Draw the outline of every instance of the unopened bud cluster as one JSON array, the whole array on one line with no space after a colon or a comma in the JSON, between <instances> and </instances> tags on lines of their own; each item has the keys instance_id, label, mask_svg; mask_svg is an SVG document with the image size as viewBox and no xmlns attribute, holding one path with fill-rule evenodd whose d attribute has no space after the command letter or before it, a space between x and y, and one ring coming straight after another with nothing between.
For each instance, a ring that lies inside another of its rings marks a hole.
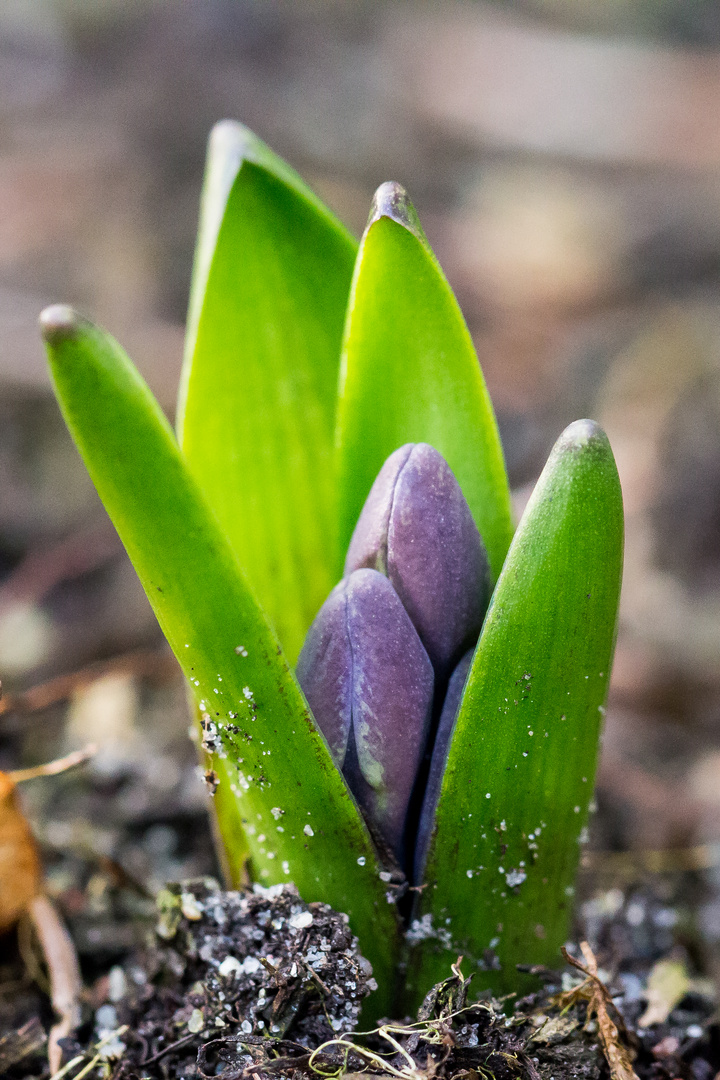
<instances>
[{"instance_id":1,"label":"unopened bud cluster","mask_svg":"<svg viewBox=\"0 0 720 1080\"><path fill-rule=\"evenodd\" d=\"M310 629L298 661L297 675L318 725L377 839L390 850L409 876L421 868L430 833L452 730L489 597L490 580L486 550L458 482L442 456L428 444L407 444L390 455L377 477L360 516L348 550L343 579L330 594ZM427 776L424 792L418 790L421 777ZM422 809L409 815L411 805ZM430 755L429 771L422 766Z\"/></svg>"}]
</instances>

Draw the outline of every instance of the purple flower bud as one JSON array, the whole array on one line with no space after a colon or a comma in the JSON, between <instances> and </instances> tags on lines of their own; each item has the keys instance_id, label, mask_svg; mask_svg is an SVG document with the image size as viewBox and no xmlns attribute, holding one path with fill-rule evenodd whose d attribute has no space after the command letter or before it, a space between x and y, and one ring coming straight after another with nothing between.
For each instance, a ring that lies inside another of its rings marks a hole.
<instances>
[{"instance_id":1,"label":"purple flower bud","mask_svg":"<svg viewBox=\"0 0 720 1080\"><path fill-rule=\"evenodd\" d=\"M344 579L333 589L310 627L297 662L296 675L317 723L327 742L333 760L338 768L342 770L346 755L351 727L352 667L352 652L348 635L346 611L347 606L346 589L347 583Z\"/></svg>"},{"instance_id":2,"label":"purple flower bud","mask_svg":"<svg viewBox=\"0 0 720 1080\"><path fill-rule=\"evenodd\" d=\"M450 678L435 738L428 777L418 826L414 866L414 876L416 883L420 882L423 872L433 828L436 809L453 731L461 703L464 690L474 654L474 649L469 649L457 665Z\"/></svg>"},{"instance_id":3,"label":"purple flower bud","mask_svg":"<svg viewBox=\"0 0 720 1080\"><path fill-rule=\"evenodd\" d=\"M442 456L430 445L423 443L402 446L387 459L374 483L354 531L345 563L346 575L361 567L372 567L388 576L417 630L439 677L444 678L462 653L477 639L489 597L489 568L485 548L457 480Z\"/></svg>"},{"instance_id":4,"label":"purple flower bud","mask_svg":"<svg viewBox=\"0 0 720 1080\"><path fill-rule=\"evenodd\" d=\"M429 732L434 684L432 665L413 625L388 579L375 570L363 569L353 573L334 589L312 626L298 662L297 675L315 717L368 820L401 860L408 807Z\"/></svg>"}]
</instances>

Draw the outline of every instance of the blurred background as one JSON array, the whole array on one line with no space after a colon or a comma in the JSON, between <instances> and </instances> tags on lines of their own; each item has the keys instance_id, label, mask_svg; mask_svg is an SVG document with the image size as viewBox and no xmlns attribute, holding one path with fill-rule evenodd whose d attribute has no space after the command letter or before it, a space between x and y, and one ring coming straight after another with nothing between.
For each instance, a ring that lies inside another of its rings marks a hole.
<instances>
[{"instance_id":1,"label":"blurred background","mask_svg":"<svg viewBox=\"0 0 720 1080\"><path fill-rule=\"evenodd\" d=\"M0 5L0 675L0 769L32 765L95 740L100 753L84 770L24 785L24 803L45 853L49 887L72 926L84 961L112 958L131 938L132 900L170 878L212 871L204 791L196 776L182 683L128 562L95 496L52 398L36 327L37 314L48 302L68 301L110 329L130 352L170 414L176 392L206 137L217 118L243 120L293 165L359 235L378 183L395 178L407 187L469 322L498 414L512 484L521 508L553 442L567 422L588 415L605 425L618 460L627 512L626 568L619 640L583 895L609 880L642 888L643 875L655 872L673 903L684 888L688 939L716 970L720 935L720 8L714 0L507 0L500 2L357 0L4 0Z\"/></svg>"}]
</instances>

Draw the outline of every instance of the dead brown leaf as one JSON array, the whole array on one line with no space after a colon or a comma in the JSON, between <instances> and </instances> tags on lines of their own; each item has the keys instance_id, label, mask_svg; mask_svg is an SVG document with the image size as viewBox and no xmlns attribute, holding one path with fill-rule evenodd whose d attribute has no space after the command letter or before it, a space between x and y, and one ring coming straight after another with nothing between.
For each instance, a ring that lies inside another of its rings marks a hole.
<instances>
[{"instance_id":1,"label":"dead brown leaf","mask_svg":"<svg viewBox=\"0 0 720 1080\"><path fill-rule=\"evenodd\" d=\"M94 745L69 754L65 757L40 766L8 773L0 772L0 934L10 929L18 920L32 899L42 891L42 872L39 854L32 832L19 804L16 787L17 783L39 777L56 775L85 762L97 752Z\"/></svg>"},{"instance_id":2,"label":"dead brown leaf","mask_svg":"<svg viewBox=\"0 0 720 1080\"><path fill-rule=\"evenodd\" d=\"M58 1019L49 1034L48 1053L51 1074L60 1068L62 1054L58 1041L71 1033L79 1021L79 1002L82 985L77 954L67 930L48 897L44 895L40 857L32 832L19 804L16 787L17 782L60 773L85 761L95 753L95 747L91 746L48 764L12 773L0 773L0 932L10 929L23 917L33 927L48 971L50 997Z\"/></svg>"},{"instance_id":3,"label":"dead brown leaf","mask_svg":"<svg viewBox=\"0 0 720 1080\"><path fill-rule=\"evenodd\" d=\"M618 1028L610 1016L608 1007L611 1003L611 997L607 988L598 976L596 959L588 943L582 941L580 946L585 962L585 966L573 957L563 948L563 954L567 962L586 976L585 982L561 997L565 1004L572 1004L580 998L584 998L587 1002L588 1020L593 1016L597 1017L599 1039L610 1070L612 1080L640 1080L632 1067L632 1059L630 1051L623 1043Z\"/></svg>"},{"instance_id":4,"label":"dead brown leaf","mask_svg":"<svg viewBox=\"0 0 720 1080\"><path fill-rule=\"evenodd\" d=\"M36 844L28 823L20 807L14 778L0 771L0 932L6 931L14 925L33 897L40 892L42 884L41 864Z\"/></svg>"}]
</instances>

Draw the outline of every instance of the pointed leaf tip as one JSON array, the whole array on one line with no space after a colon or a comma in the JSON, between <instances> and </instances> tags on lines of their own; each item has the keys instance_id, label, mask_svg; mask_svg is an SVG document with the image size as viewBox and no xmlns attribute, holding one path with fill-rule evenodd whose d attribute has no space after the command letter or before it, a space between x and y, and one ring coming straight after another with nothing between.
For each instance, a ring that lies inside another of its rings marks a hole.
<instances>
[{"instance_id":1,"label":"pointed leaf tip","mask_svg":"<svg viewBox=\"0 0 720 1080\"><path fill-rule=\"evenodd\" d=\"M43 339L50 345L57 344L74 336L79 330L83 320L73 308L64 304L55 304L44 309L39 318L40 327Z\"/></svg>"},{"instance_id":2,"label":"pointed leaf tip","mask_svg":"<svg viewBox=\"0 0 720 1080\"><path fill-rule=\"evenodd\" d=\"M603 429L594 421L590 419L580 419L570 424L562 433L557 441L555 449L560 453L567 450L580 449L594 443L603 448L609 448L609 442Z\"/></svg>"},{"instance_id":3,"label":"pointed leaf tip","mask_svg":"<svg viewBox=\"0 0 720 1080\"><path fill-rule=\"evenodd\" d=\"M252 137L252 134L246 126L235 120L230 118L225 118L216 122L213 126L210 132L209 139L211 143L232 139L233 141L245 135Z\"/></svg>"},{"instance_id":4,"label":"pointed leaf tip","mask_svg":"<svg viewBox=\"0 0 720 1080\"><path fill-rule=\"evenodd\" d=\"M242 124L225 119L212 129L204 185L177 420L178 436L186 461L229 538L279 636L290 663L295 661L310 623L334 583L339 559L334 532L333 433L341 343L357 243L297 175ZM268 510L263 516L255 513L260 504Z\"/></svg>"},{"instance_id":5,"label":"pointed leaf tip","mask_svg":"<svg viewBox=\"0 0 720 1080\"><path fill-rule=\"evenodd\" d=\"M380 185L374 195L367 227L368 228L385 216L406 229L425 244L425 237L416 211L405 188L396 181L387 181Z\"/></svg>"},{"instance_id":6,"label":"pointed leaf tip","mask_svg":"<svg viewBox=\"0 0 720 1080\"><path fill-rule=\"evenodd\" d=\"M338 547L346 550L361 510L376 477L386 458L405 443L427 442L443 455L456 477L486 545L494 582L500 572L513 532L508 484L497 426L472 339L452 291L424 235L406 191L398 184L387 182L378 189L356 262L345 327L336 425Z\"/></svg>"},{"instance_id":7,"label":"pointed leaf tip","mask_svg":"<svg viewBox=\"0 0 720 1080\"><path fill-rule=\"evenodd\" d=\"M208 141L208 164L213 163L219 168L215 183L221 185L223 190L229 189L244 159L253 159L260 156L259 141L252 131L241 123L232 119L224 119L217 122L211 130ZM218 200L223 208L227 197L226 195Z\"/></svg>"}]
</instances>

